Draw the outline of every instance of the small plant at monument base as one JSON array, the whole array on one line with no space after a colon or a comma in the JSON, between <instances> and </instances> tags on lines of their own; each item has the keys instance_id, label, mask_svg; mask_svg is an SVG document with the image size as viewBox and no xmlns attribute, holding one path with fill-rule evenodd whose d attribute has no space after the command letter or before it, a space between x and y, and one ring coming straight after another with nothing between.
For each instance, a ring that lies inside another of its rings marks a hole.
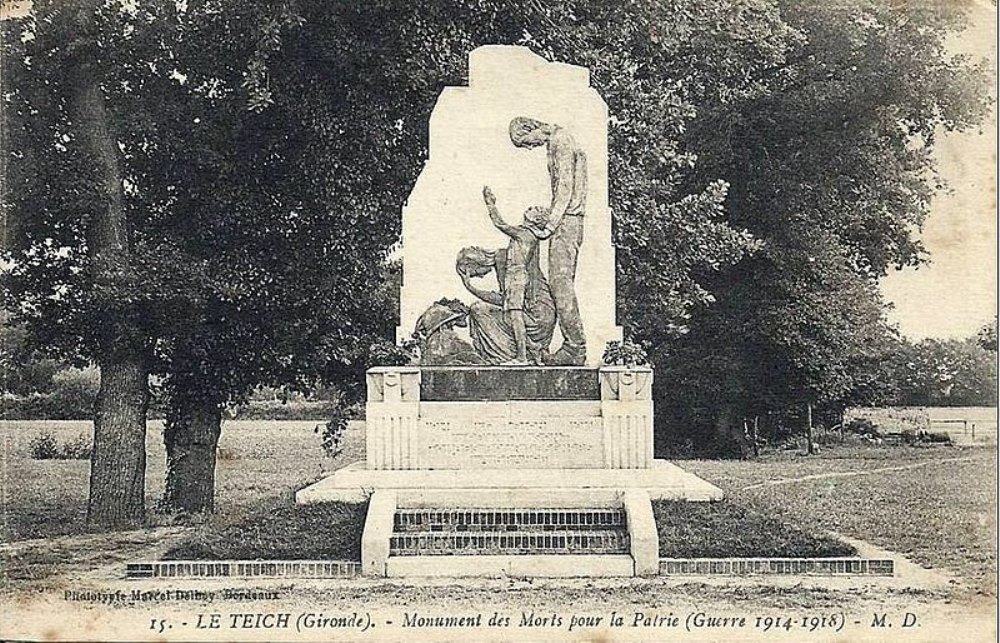
<instances>
[{"instance_id":1,"label":"small plant at monument base","mask_svg":"<svg viewBox=\"0 0 1000 643\"><path fill-rule=\"evenodd\" d=\"M634 367L639 366L649 366L649 360L646 352L641 345L626 340L621 342L617 341L611 341L607 343L602 360L605 365L613 365Z\"/></svg>"},{"instance_id":2,"label":"small plant at monument base","mask_svg":"<svg viewBox=\"0 0 1000 643\"><path fill-rule=\"evenodd\" d=\"M342 405L338 405L331 418L328 422L319 424L314 428L314 432L321 434L321 443L324 451L328 457L335 457L343 450L343 439L351 413Z\"/></svg>"},{"instance_id":3,"label":"small plant at monument base","mask_svg":"<svg viewBox=\"0 0 1000 643\"><path fill-rule=\"evenodd\" d=\"M369 360L371 364L382 366L401 366L411 364L417 357L417 352L420 344L414 339L405 339L399 344L393 344L389 342L383 342L372 345L369 350L370 357Z\"/></svg>"}]
</instances>

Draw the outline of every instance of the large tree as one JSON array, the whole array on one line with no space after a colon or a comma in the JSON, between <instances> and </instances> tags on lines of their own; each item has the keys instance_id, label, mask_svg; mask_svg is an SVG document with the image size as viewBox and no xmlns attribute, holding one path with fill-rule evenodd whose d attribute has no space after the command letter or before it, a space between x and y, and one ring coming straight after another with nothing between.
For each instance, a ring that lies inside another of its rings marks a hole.
<instances>
[{"instance_id":1,"label":"large tree","mask_svg":"<svg viewBox=\"0 0 1000 643\"><path fill-rule=\"evenodd\" d=\"M723 178L731 185L724 208L731 225L748 229L762 244L753 256L702 280L719 303L694 311L690 333L657 358L680 386L664 389L658 402L680 432L741 429L744 418L768 413L779 419L789 410L817 403L835 415L838 406L877 397L881 385L871 376L894 342L876 283L892 267L918 264L927 258L915 234L927 215L936 186L933 144L940 131L973 127L983 116L987 100L981 70L968 60L947 54L945 40L964 26L965 13L959 3L891 3L857 0L835 3L779 2L783 19L800 35L781 63L745 78L746 85L760 90L753 96L705 100L685 137L686 147L698 155L696 186ZM706 399L696 418L685 400ZM714 378L705 374L706 363L721 369Z\"/></svg>"},{"instance_id":2,"label":"large tree","mask_svg":"<svg viewBox=\"0 0 1000 643\"><path fill-rule=\"evenodd\" d=\"M274 280L240 316L219 303L225 293L207 293L200 304L226 318L189 316L174 327L169 390L174 401L166 435L171 462L167 488L169 504L188 509L205 508L206 502L183 502L206 497L211 487L211 457L218 434L218 400L240 395L254 382L307 384L309 377L335 381L359 400L365 366L390 356L370 348L392 336L395 313L377 288L379 254L397 240L400 208L426 156L426 124L441 87L465 82L467 55L478 44L501 42L529 44L554 57L593 66L600 87L618 113L614 159L617 196L634 244L652 249L621 254L630 278L624 283L637 291L668 288L674 293L652 307L636 304L649 321L671 328L704 293L690 277L692 267L718 265L735 259L749 245L747 236L720 223L724 184L711 185L698 194L679 194L674 187L693 159L677 152L673 136L691 115L677 87L697 81L687 75L668 86L654 80L682 43L675 37L621 54L624 44L649 42L649 27L667 15L641 7L609 13L601 3L573 3L552 7L474 2L445 7L432 3L379 2L360 5L297 4L294 12L273 15L262 31L266 36L247 52L247 76L211 73L217 88L248 88L249 111L234 103L233 120L219 129L253 141L253 148L208 144L215 155L232 155L219 182L191 190L197 178L185 177L185 205L163 219L186 231L194 212L225 210L226 219L201 224L204 229L228 226L207 252L191 250L212 273L231 254L252 252L251 265ZM746 58L725 68L736 77L749 68L773 65L787 31L772 10L742 17L706 2L680 31L704 29L726 17L733 29L699 45L697 53L709 68L715 59L730 60L739 46ZM238 45L225 40L241 19L220 14L217 32L204 24L195 55ZM240 337L254 346L276 347L273 361L261 363L262 354L241 350ZM211 66L201 63L182 71L190 83ZM622 27L610 34L599 25L620 18ZM744 41L753 33L764 33L755 49ZM205 114L200 130L219 118ZM295 320L293 335L282 321ZM629 69L632 76L622 79L619 69ZM184 310L201 310L196 300ZM160 231L157 237L183 238ZM178 337L177 327L192 329ZM175 352L180 341L190 348Z\"/></svg>"},{"instance_id":3,"label":"large tree","mask_svg":"<svg viewBox=\"0 0 1000 643\"><path fill-rule=\"evenodd\" d=\"M53 3L37 2L28 18L4 24L4 88L3 123L7 155L4 219L15 233L6 238L17 260L7 278L7 302L21 318L30 319L34 340L74 360L88 358L100 366L101 381L94 414L94 448L91 466L88 522L95 526L132 527L144 520L145 424L152 339L134 289L142 271L138 269L135 224L127 203L118 123L108 102L108 87L113 82L106 56L109 39L121 37L124 49L147 36L146 24L134 13L86 0Z\"/></svg>"}]
</instances>

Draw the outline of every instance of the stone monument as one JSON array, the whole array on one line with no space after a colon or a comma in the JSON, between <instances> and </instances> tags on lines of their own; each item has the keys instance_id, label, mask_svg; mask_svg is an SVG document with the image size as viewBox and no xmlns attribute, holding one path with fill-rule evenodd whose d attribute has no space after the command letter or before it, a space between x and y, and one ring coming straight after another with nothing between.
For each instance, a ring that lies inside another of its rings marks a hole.
<instances>
[{"instance_id":1,"label":"stone monument","mask_svg":"<svg viewBox=\"0 0 1000 643\"><path fill-rule=\"evenodd\" d=\"M362 565L370 575L480 575L500 573L543 576L649 575L658 572L657 536L651 499L721 500L721 490L668 462L653 459L652 370L599 363L607 342L622 338L615 320L615 261L607 194L607 108L583 68L548 62L522 47L485 46L470 53L469 87L445 88L430 118L430 157L403 211L403 275L400 337L417 336L423 349L420 365L372 368L367 375L366 458L297 493L297 503L369 500L362 545Z\"/></svg>"},{"instance_id":2,"label":"stone monument","mask_svg":"<svg viewBox=\"0 0 1000 643\"><path fill-rule=\"evenodd\" d=\"M403 280L400 296L399 340L410 337L419 316L440 297L467 298L468 293L455 275L455 256L461 248L473 246L500 248L508 243L486 215L482 194L483 186L490 186L504 215L512 223L531 206L551 206L552 187L546 150L519 148L512 143L510 125L517 117L527 117L568 130L587 159L586 206L579 263L575 276L575 291L590 295L579 299L580 314L586 334L587 363L597 366L607 342L622 339L615 318L615 258L608 201L607 105L589 83L589 71L583 67L548 62L523 47L483 46L470 53L468 87L448 87L441 93L429 122L429 158L402 212ZM546 267L548 246L545 242L541 264Z\"/></svg>"}]
</instances>

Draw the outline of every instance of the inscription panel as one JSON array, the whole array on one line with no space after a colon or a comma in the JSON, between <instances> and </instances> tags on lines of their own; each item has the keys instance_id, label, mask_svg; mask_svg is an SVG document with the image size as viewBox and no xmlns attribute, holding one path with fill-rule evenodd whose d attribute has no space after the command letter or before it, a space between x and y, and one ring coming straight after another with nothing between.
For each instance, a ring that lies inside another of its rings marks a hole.
<instances>
[{"instance_id":1,"label":"inscription panel","mask_svg":"<svg viewBox=\"0 0 1000 643\"><path fill-rule=\"evenodd\" d=\"M600 468L603 463L602 419L598 417L486 417L476 418L452 418L420 419L421 462L424 468L439 469L520 469L545 468Z\"/></svg>"}]
</instances>

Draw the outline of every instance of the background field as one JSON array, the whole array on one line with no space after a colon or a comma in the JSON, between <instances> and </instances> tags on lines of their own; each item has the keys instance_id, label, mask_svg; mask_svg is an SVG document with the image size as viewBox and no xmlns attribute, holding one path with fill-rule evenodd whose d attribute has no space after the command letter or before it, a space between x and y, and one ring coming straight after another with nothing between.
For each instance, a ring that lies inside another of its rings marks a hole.
<instances>
[{"instance_id":1,"label":"background field","mask_svg":"<svg viewBox=\"0 0 1000 643\"><path fill-rule=\"evenodd\" d=\"M954 573L973 591L996 596L996 451L988 448L853 446L826 448L817 456L806 457L795 451L772 452L755 461L683 461L679 464L723 488L730 500L793 524L817 531L833 531L906 554L923 565ZM224 425L217 476L217 514L210 519L213 524L230 524L260 512L291 503L294 491L347 463L363 457L363 423L352 423L345 437L343 453L333 459L323 454L315 422L229 421ZM88 422L0 422L2 446L2 540L14 541L85 532L88 461L36 461L28 458L30 438L47 430L64 442L91 430ZM148 436L147 500L152 509L163 490L164 458L161 422L150 422ZM153 524L164 524L166 517L153 514Z\"/></svg>"},{"instance_id":2,"label":"background field","mask_svg":"<svg viewBox=\"0 0 1000 643\"><path fill-rule=\"evenodd\" d=\"M217 514L212 520L231 521L275 503L290 502L294 491L345 464L363 457L363 424L353 424L349 429L344 451L336 458L327 457L321 447L321 434L314 431L317 421L224 421L217 470ZM48 432L63 442L91 432L91 423L80 421L0 421L2 516L0 538L5 541L85 532L89 463L85 460L30 460L29 443L34 436ZM146 487L148 508L154 509L164 490L165 450L162 439L163 421L149 421L148 426Z\"/></svg>"}]
</instances>

